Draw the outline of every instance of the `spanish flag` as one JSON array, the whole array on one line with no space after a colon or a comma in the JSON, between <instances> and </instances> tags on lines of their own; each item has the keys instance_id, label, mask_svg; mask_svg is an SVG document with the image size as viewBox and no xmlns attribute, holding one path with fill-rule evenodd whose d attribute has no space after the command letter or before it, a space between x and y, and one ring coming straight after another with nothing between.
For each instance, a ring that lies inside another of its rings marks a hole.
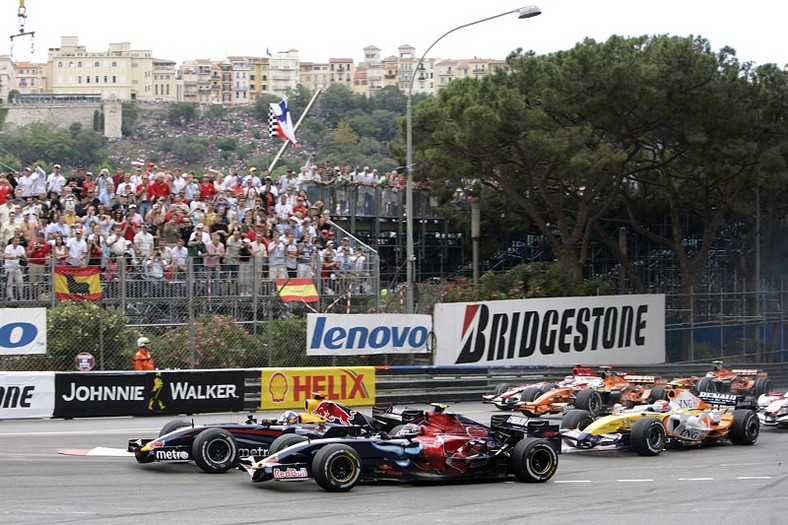
<instances>
[{"instance_id":1,"label":"spanish flag","mask_svg":"<svg viewBox=\"0 0 788 525\"><path fill-rule=\"evenodd\" d=\"M85 267L55 266L55 289L56 299L61 300L80 301L101 299L102 295L102 289L99 274L99 267L95 266Z\"/></svg>"},{"instance_id":2,"label":"spanish flag","mask_svg":"<svg viewBox=\"0 0 788 525\"><path fill-rule=\"evenodd\" d=\"M283 302L315 302L319 301L319 296L313 281L307 278L297 278L293 279L279 279L275 281L278 292Z\"/></svg>"}]
</instances>

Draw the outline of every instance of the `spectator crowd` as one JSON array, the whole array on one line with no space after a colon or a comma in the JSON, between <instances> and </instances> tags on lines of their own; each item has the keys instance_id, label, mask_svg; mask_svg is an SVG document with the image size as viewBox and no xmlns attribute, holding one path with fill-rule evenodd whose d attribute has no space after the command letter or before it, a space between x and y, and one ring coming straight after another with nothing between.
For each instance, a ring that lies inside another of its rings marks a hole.
<instances>
[{"instance_id":1,"label":"spectator crowd","mask_svg":"<svg viewBox=\"0 0 788 525\"><path fill-rule=\"evenodd\" d=\"M323 294L338 294L351 285L360 292L369 293L369 254L364 246L348 238L336 239L331 214L347 214L392 216L396 211L397 194L406 181L395 172L380 174L374 168L317 166L309 162L297 172L290 170L276 180L266 171L251 167L243 173L207 169L202 174L143 163L95 173L81 169L65 170L57 163L49 173L37 164L18 173L0 173L0 241L3 247L4 292L9 300L43 299L49 291L52 265L99 266L104 283L116 282L122 276L148 281L182 281L189 270L215 294L251 295L255 279L313 278Z\"/></svg>"}]
</instances>

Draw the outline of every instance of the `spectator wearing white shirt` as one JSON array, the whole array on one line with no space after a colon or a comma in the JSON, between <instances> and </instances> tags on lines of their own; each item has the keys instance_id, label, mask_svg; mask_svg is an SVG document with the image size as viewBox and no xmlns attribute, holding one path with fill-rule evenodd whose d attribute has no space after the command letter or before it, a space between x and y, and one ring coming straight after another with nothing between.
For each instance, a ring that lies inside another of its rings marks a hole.
<instances>
[{"instance_id":1,"label":"spectator wearing white shirt","mask_svg":"<svg viewBox=\"0 0 788 525\"><path fill-rule=\"evenodd\" d=\"M63 188L66 184L66 177L61 173L61 164L54 164L53 171L47 178L47 189L46 187L47 196L50 197L54 194L58 196L61 195Z\"/></svg>"},{"instance_id":2,"label":"spectator wearing white shirt","mask_svg":"<svg viewBox=\"0 0 788 525\"><path fill-rule=\"evenodd\" d=\"M74 232L74 236L68 239L66 246L68 250L68 254L67 263L72 266L85 266L87 261L88 248L87 243L82 236L82 228L76 228Z\"/></svg>"}]
</instances>

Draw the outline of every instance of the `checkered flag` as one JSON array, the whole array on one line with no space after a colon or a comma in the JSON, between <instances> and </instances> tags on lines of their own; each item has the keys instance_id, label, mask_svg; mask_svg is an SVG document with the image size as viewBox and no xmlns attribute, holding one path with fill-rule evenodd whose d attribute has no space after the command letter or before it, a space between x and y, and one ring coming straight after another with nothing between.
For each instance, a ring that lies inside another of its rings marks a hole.
<instances>
[{"instance_id":1,"label":"checkered flag","mask_svg":"<svg viewBox=\"0 0 788 525\"><path fill-rule=\"evenodd\" d=\"M280 103L270 103L269 122L269 133L271 137L276 137L283 138L289 141L294 145L298 144L295 138L295 133L287 103L287 99L284 97Z\"/></svg>"},{"instance_id":2,"label":"checkered flag","mask_svg":"<svg viewBox=\"0 0 788 525\"><path fill-rule=\"evenodd\" d=\"M274 112L273 109L269 109L268 124L268 131L269 137L274 138L279 136L278 130L279 130L277 117Z\"/></svg>"}]
</instances>

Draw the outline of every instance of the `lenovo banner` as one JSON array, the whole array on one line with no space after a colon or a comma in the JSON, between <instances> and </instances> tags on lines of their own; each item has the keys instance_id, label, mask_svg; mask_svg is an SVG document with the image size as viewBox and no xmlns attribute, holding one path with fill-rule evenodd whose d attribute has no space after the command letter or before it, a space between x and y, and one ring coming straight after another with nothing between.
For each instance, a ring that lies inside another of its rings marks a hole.
<instances>
[{"instance_id":1,"label":"lenovo banner","mask_svg":"<svg viewBox=\"0 0 788 525\"><path fill-rule=\"evenodd\" d=\"M307 314L307 355L362 355L386 353L426 353L432 351L432 318L428 315L388 314Z\"/></svg>"},{"instance_id":2,"label":"lenovo banner","mask_svg":"<svg viewBox=\"0 0 788 525\"><path fill-rule=\"evenodd\" d=\"M55 388L55 372L2 372L0 376L0 419L43 418L49 418L53 416Z\"/></svg>"},{"instance_id":3,"label":"lenovo banner","mask_svg":"<svg viewBox=\"0 0 788 525\"><path fill-rule=\"evenodd\" d=\"M242 371L210 371L188 372L153 371L144 373L57 373L55 383L56 390L54 416L63 418L97 416L142 415L236 411L243 411L243 392L244 380Z\"/></svg>"},{"instance_id":4,"label":"lenovo banner","mask_svg":"<svg viewBox=\"0 0 788 525\"><path fill-rule=\"evenodd\" d=\"M299 368L263 369L261 379L261 410L293 408L303 408L306 400L312 397L312 393L319 393L331 400L349 406L366 406L375 404L375 367L361 367L343 368L326 367L322 368Z\"/></svg>"},{"instance_id":5,"label":"lenovo banner","mask_svg":"<svg viewBox=\"0 0 788 525\"><path fill-rule=\"evenodd\" d=\"M47 347L46 330L47 308L7 308L0 310L0 355L14 355L45 354Z\"/></svg>"},{"instance_id":6,"label":"lenovo banner","mask_svg":"<svg viewBox=\"0 0 788 525\"><path fill-rule=\"evenodd\" d=\"M665 295L625 295L619 296L574 297L499 301L476 303L445 303L435 305L435 331L437 342L434 365L474 365L491 366L533 364L553 366L580 362L591 365L648 364L663 363L665 358Z\"/></svg>"}]
</instances>

